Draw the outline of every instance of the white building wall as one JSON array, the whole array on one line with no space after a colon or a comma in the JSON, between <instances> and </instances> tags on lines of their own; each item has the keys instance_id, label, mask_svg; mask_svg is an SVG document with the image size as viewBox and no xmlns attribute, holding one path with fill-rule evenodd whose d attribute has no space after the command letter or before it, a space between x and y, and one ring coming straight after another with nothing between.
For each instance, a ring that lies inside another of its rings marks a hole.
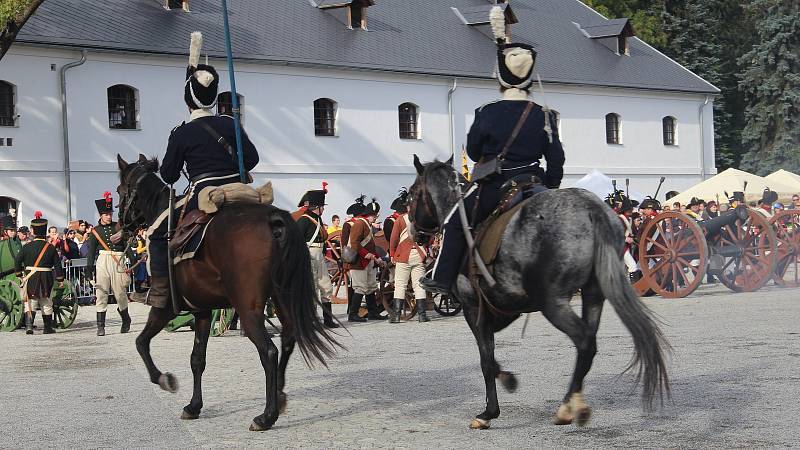
<instances>
[{"instance_id":1,"label":"white building wall","mask_svg":"<svg viewBox=\"0 0 800 450\"><path fill-rule=\"evenodd\" d=\"M244 97L244 127L260 152L261 161L253 172L256 184L271 178L275 187L277 205L291 209L305 190L319 187L323 179L330 184L326 216L342 212L360 192L376 196L386 208L400 187L413 183L412 154L418 154L422 160L450 157L447 94L453 80L442 78L257 65L240 63L237 68L237 88ZM95 219L93 200L116 188L116 153L130 160L139 154L163 156L170 130L188 117L182 90L185 67L184 59L89 52L87 63L67 72L73 217ZM561 114L561 132L566 154L565 187L594 168L620 180L628 177L636 191L652 193L661 174L668 178L661 193L671 189L682 190L701 180L700 109L705 98L700 95L546 84L546 103ZM23 201L21 216L25 223L38 208L58 224L66 223L58 68L69 61L79 59L79 53L17 46L0 62L0 78L17 84L19 127L0 127L0 137L14 137L14 147L0 147L0 196L11 196ZM455 146L460 149L473 118L475 108L500 96L495 82L461 80L454 96ZM139 130L108 129L106 89L115 84L127 84L139 89ZM337 137L316 137L313 126L313 101L324 96L338 102ZM406 101L418 104L421 114L421 139L412 141L398 139L397 106ZM713 173L713 120L710 103L704 107L706 173ZM605 115L613 111L622 117L622 145L605 144ZM662 142L661 118L668 115L678 118L678 146L665 147ZM222 70L221 91L229 86L223 61L210 61Z\"/></svg>"}]
</instances>

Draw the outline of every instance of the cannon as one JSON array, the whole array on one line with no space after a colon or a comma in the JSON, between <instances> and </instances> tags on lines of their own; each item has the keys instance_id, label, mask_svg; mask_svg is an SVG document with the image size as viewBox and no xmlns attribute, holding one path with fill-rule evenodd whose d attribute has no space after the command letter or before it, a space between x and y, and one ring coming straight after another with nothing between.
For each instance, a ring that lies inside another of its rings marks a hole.
<instances>
[{"instance_id":1,"label":"cannon","mask_svg":"<svg viewBox=\"0 0 800 450\"><path fill-rule=\"evenodd\" d=\"M681 298L689 295L702 283L707 274L711 274L727 287L736 292L750 292L760 288L773 277L777 253L777 237L767 219L756 211L741 206L714 219L698 222L686 215L678 212L664 212L645 223L639 238L638 254L642 277L633 287L642 295L650 290L665 298Z\"/></svg>"},{"instance_id":2,"label":"cannon","mask_svg":"<svg viewBox=\"0 0 800 450\"><path fill-rule=\"evenodd\" d=\"M796 287L800 285L800 210L789 210L776 213L769 221L775 230L777 242L777 251L775 267L773 279L776 285L790 287Z\"/></svg>"}]
</instances>

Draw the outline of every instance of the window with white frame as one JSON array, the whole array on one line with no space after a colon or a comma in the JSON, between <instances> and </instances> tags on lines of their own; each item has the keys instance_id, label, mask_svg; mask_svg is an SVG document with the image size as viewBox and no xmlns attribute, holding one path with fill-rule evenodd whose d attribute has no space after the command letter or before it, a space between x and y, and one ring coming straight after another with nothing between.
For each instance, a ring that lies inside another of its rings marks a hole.
<instances>
[{"instance_id":1,"label":"window with white frame","mask_svg":"<svg viewBox=\"0 0 800 450\"><path fill-rule=\"evenodd\" d=\"M314 101L314 127L316 136L336 136L336 126L337 104L336 102L328 98L320 98Z\"/></svg>"},{"instance_id":2,"label":"window with white frame","mask_svg":"<svg viewBox=\"0 0 800 450\"><path fill-rule=\"evenodd\" d=\"M667 116L662 119L663 138L663 142L665 146L672 146L676 145L677 122L676 118L671 116Z\"/></svg>"},{"instance_id":3,"label":"window with white frame","mask_svg":"<svg viewBox=\"0 0 800 450\"><path fill-rule=\"evenodd\" d=\"M400 139L406 139L415 140L420 139L419 116L419 110L417 105L407 102L398 106L399 134Z\"/></svg>"},{"instance_id":4,"label":"window with white frame","mask_svg":"<svg viewBox=\"0 0 800 450\"><path fill-rule=\"evenodd\" d=\"M621 142L620 130L621 124L620 126L621 121L619 115L615 113L610 113L605 116L606 124L606 140L608 144L620 144Z\"/></svg>"}]
</instances>

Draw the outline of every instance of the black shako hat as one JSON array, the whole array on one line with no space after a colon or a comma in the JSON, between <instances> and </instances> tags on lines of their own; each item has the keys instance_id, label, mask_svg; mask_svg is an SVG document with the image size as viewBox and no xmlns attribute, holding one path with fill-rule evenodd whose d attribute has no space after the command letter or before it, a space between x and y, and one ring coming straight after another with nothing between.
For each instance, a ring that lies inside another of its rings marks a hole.
<instances>
[{"instance_id":1,"label":"black shako hat","mask_svg":"<svg viewBox=\"0 0 800 450\"><path fill-rule=\"evenodd\" d=\"M107 191L103 193L103 198L95 200L96 207L99 214L105 214L103 213L112 214L113 212L113 201L112 194Z\"/></svg>"},{"instance_id":2,"label":"black shako hat","mask_svg":"<svg viewBox=\"0 0 800 450\"><path fill-rule=\"evenodd\" d=\"M493 7L490 12L490 23L497 45L497 77L500 84L507 88L529 89L533 81L532 76L536 58L536 53L532 46L524 43L509 43L506 28L505 11L503 7L498 5Z\"/></svg>"},{"instance_id":3,"label":"black shako hat","mask_svg":"<svg viewBox=\"0 0 800 450\"><path fill-rule=\"evenodd\" d=\"M38 238L42 238L46 237L48 225L47 219L42 218L42 211L35 211L34 216L35 217L30 224L33 236Z\"/></svg>"},{"instance_id":4,"label":"black shako hat","mask_svg":"<svg viewBox=\"0 0 800 450\"><path fill-rule=\"evenodd\" d=\"M16 230L15 221L13 217L9 216L5 216L2 218L2 222L3 230Z\"/></svg>"},{"instance_id":5,"label":"black shako hat","mask_svg":"<svg viewBox=\"0 0 800 450\"><path fill-rule=\"evenodd\" d=\"M208 109L212 108L216 105L219 81L219 75L213 66L205 64L199 64L200 54L203 40L201 32L193 32L191 35L191 40L189 56L189 64L186 71L184 91L184 99L186 104L193 109Z\"/></svg>"}]
</instances>

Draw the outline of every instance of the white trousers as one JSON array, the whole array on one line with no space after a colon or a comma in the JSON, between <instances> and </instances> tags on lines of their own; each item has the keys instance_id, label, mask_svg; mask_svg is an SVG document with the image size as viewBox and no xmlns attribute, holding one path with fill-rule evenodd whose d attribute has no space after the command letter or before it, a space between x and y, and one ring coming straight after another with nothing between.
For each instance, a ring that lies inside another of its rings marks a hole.
<instances>
[{"instance_id":1,"label":"white trousers","mask_svg":"<svg viewBox=\"0 0 800 450\"><path fill-rule=\"evenodd\" d=\"M124 272L125 268L124 264L117 265L114 256L122 263L124 256L124 252L112 252L101 250L96 263L96 282L95 286L96 300L96 312L105 312L107 309L109 294L113 292L118 306L118 310L125 310L128 306L127 287L131 284L130 276Z\"/></svg>"},{"instance_id":2,"label":"white trousers","mask_svg":"<svg viewBox=\"0 0 800 450\"><path fill-rule=\"evenodd\" d=\"M310 247L309 251L311 258L311 263L313 275L316 283L318 294L322 303L329 303L332 296L332 286L325 260L323 249L319 247Z\"/></svg>"},{"instance_id":3,"label":"white trousers","mask_svg":"<svg viewBox=\"0 0 800 450\"><path fill-rule=\"evenodd\" d=\"M379 286L378 283L376 270L373 262L371 259L366 269L362 270L350 269L349 274L354 292L359 294L368 295L377 291Z\"/></svg>"},{"instance_id":4,"label":"white trousers","mask_svg":"<svg viewBox=\"0 0 800 450\"><path fill-rule=\"evenodd\" d=\"M31 309L31 312L35 312L37 308L41 308L42 314L45 315L53 315L53 303L52 299L48 297L43 297L45 298L37 299L33 298L29 299L29 305Z\"/></svg>"},{"instance_id":5,"label":"white trousers","mask_svg":"<svg viewBox=\"0 0 800 450\"><path fill-rule=\"evenodd\" d=\"M637 271L638 269L637 264L635 260L631 254L629 250L626 250L623 256L623 259L629 273L633 273Z\"/></svg>"},{"instance_id":6,"label":"white trousers","mask_svg":"<svg viewBox=\"0 0 800 450\"><path fill-rule=\"evenodd\" d=\"M404 299L407 286L410 278L412 285L414 295L417 300L426 298L426 293L419 283L419 279L425 275L425 265L416 249L412 249L407 263L397 262L395 268L395 283L394 298L400 299Z\"/></svg>"}]
</instances>

